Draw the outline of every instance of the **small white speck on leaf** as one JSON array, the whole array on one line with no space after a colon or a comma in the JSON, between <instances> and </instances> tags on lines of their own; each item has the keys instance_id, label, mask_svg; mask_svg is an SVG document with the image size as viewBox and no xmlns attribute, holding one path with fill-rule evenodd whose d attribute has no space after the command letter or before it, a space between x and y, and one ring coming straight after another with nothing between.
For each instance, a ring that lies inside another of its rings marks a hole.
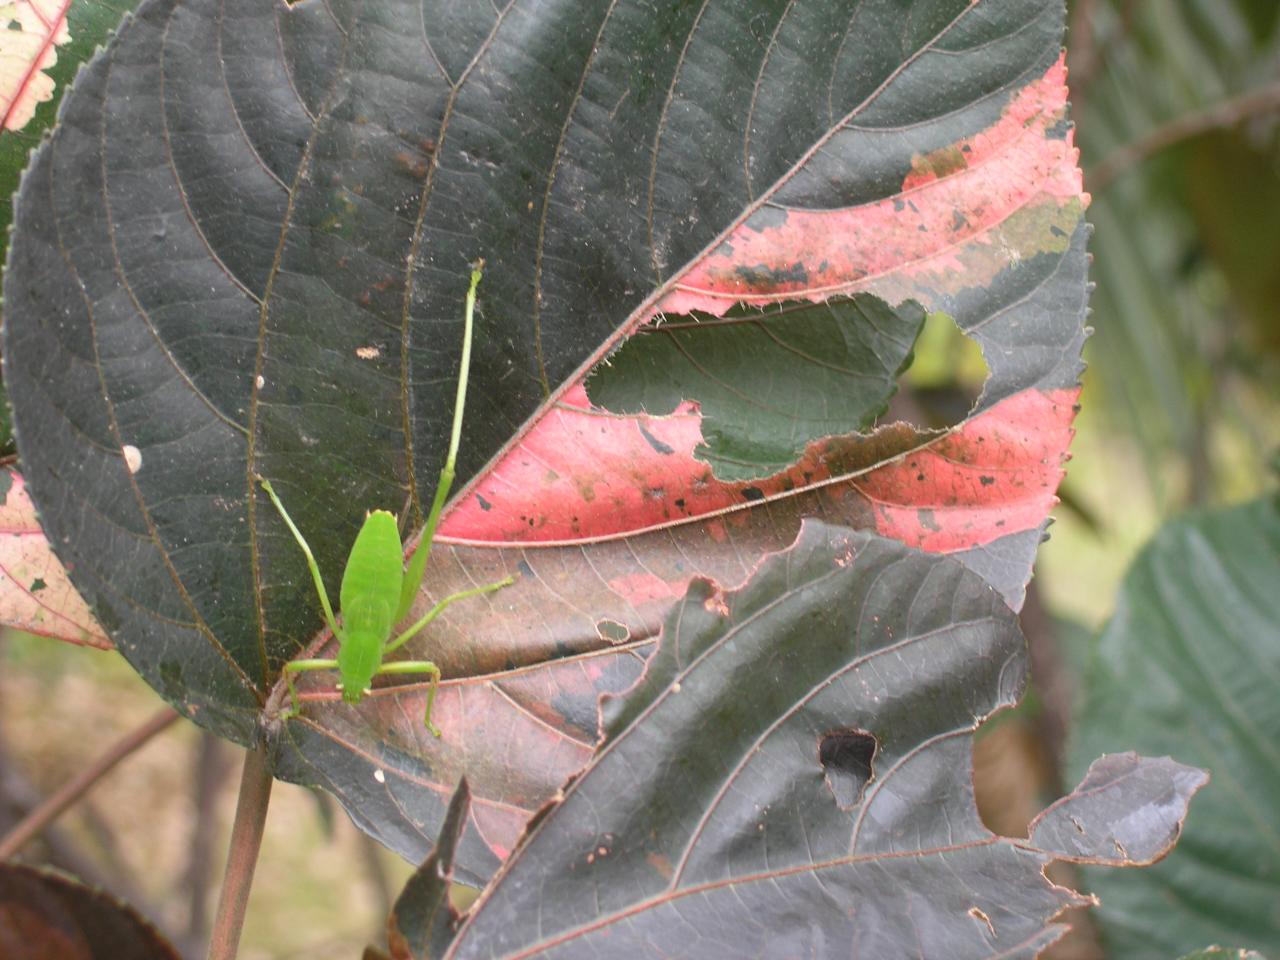
<instances>
[{"instance_id":1,"label":"small white speck on leaf","mask_svg":"<svg viewBox=\"0 0 1280 960\"><path fill-rule=\"evenodd\" d=\"M363 346L356 348L355 352L358 357L362 359L368 360L377 359L380 355L380 349L376 346Z\"/></svg>"},{"instance_id":2,"label":"small white speck on leaf","mask_svg":"<svg viewBox=\"0 0 1280 960\"><path fill-rule=\"evenodd\" d=\"M374 778L378 783L382 784L386 782L386 776L383 770L379 768L374 770Z\"/></svg>"},{"instance_id":3,"label":"small white speck on leaf","mask_svg":"<svg viewBox=\"0 0 1280 960\"><path fill-rule=\"evenodd\" d=\"M131 474L136 474L141 467L142 463L142 455L140 450L136 447L132 445L123 445L122 452L126 466Z\"/></svg>"},{"instance_id":4,"label":"small white speck on leaf","mask_svg":"<svg viewBox=\"0 0 1280 960\"><path fill-rule=\"evenodd\" d=\"M256 379L256 387L261 390L265 385L265 377L259 374Z\"/></svg>"}]
</instances>

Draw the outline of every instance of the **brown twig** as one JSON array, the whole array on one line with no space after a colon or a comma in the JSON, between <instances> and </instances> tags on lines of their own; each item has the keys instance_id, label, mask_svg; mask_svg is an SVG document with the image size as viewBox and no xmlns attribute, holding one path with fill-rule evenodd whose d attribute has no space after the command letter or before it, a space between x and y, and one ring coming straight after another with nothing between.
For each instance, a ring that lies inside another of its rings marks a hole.
<instances>
[{"instance_id":1,"label":"brown twig","mask_svg":"<svg viewBox=\"0 0 1280 960\"><path fill-rule=\"evenodd\" d=\"M167 707L112 746L88 767L61 787L27 815L0 843L0 861L9 859L28 842L38 835L125 758L130 755L177 720L180 715Z\"/></svg>"},{"instance_id":2,"label":"brown twig","mask_svg":"<svg viewBox=\"0 0 1280 960\"><path fill-rule=\"evenodd\" d=\"M1104 189L1116 178L1162 150L1212 130L1234 127L1253 116L1280 110L1280 80L1221 102L1203 110L1186 114L1171 121L1130 143L1115 150L1085 173L1086 186L1095 193Z\"/></svg>"},{"instance_id":3,"label":"brown twig","mask_svg":"<svg viewBox=\"0 0 1280 960\"><path fill-rule=\"evenodd\" d=\"M87 884L111 890L121 899L131 904L143 915L158 923L161 916L158 905L150 903L124 862L119 860L108 862L109 873L98 865L70 836L55 824L46 827L39 839L45 849L49 863L79 878ZM0 830L6 832L38 805L44 798L25 775L0 758Z\"/></svg>"},{"instance_id":4,"label":"brown twig","mask_svg":"<svg viewBox=\"0 0 1280 960\"><path fill-rule=\"evenodd\" d=\"M259 746L246 754L225 874L210 940L208 960L235 960L255 869L261 845L273 780L265 746Z\"/></svg>"}]
</instances>

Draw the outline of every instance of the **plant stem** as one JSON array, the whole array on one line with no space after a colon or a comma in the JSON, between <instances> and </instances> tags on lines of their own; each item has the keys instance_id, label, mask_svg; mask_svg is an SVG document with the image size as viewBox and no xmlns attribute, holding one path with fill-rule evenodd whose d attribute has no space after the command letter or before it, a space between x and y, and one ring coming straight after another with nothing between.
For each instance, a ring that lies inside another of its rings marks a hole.
<instances>
[{"instance_id":1,"label":"plant stem","mask_svg":"<svg viewBox=\"0 0 1280 960\"><path fill-rule=\"evenodd\" d=\"M264 744L246 752L241 783L222 888L210 940L208 960L235 960L247 906L253 876L261 845L273 780Z\"/></svg>"},{"instance_id":2,"label":"plant stem","mask_svg":"<svg viewBox=\"0 0 1280 960\"><path fill-rule=\"evenodd\" d=\"M76 802L119 763L177 720L180 714L167 707L112 746L88 767L33 809L0 843L0 862L10 858Z\"/></svg>"},{"instance_id":3,"label":"plant stem","mask_svg":"<svg viewBox=\"0 0 1280 960\"><path fill-rule=\"evenodd\" d=\"M1114 179L1154 154L1183 141L1213 130L1237 126L1251 116L1280 110L1280 80L1204 109L1183 115L1128 144L1115 150L1086 172L1086 185L1092 191L1101 191Z\"/></svg>"}]
</instances>

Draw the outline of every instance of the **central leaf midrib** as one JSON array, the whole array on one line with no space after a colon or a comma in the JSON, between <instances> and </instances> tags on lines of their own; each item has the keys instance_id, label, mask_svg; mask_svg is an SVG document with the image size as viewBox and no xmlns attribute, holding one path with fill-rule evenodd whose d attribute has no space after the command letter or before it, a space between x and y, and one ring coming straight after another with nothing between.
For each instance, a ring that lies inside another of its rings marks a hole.
<instances>
[{"instance_id":1,"label":"central leaf midrib","mask_svg":"<svg viewBox=\"0 0 1280 960\"><path fill-rule=\"evenodd\" d=\"M250 386L249 423L246 451L246 480L250 554L260 657L264 684L273 684L266 642L267 627L263 585L262 553L257 513L258 507L256 470L257 420L262 386L265 382L265 349L272 292L282 263L297 193L305 177L324 122L333 106L344 76L350 41L349 32L342 30L342 43L338 67L335 71L321 110L316 117L289 190L285 213L281 226L279 239L260 303L259 320L254 376Z\"/></svg>"}]
</instances>

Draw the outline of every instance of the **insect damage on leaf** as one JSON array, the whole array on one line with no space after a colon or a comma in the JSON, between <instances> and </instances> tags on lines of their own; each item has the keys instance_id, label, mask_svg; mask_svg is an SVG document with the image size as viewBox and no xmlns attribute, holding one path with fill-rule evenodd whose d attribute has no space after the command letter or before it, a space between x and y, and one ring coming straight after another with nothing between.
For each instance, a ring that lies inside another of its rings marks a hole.
<instances>
[{"instance_id":1,"label":"insect damage on leaf","mask_svg":"<svg viewBox=\"0 0 1280 960\"><path fill-rule=\"evenodd\" d=\"M683 402L695 403L701 415L702 440L694 455L710 465L717 480L739 481L771 476L794 465L810 442L819 438L866 430L887 408L901 374L911 363L913 347L926 319L924 309L910 300L895 307L867 294L815 304L806 301L735 307L719 317L701 313L661 317L656 325L643 327L585 382L592 404L614 413L664 415L674 413Z\"/></svg>"}]
</instances>

